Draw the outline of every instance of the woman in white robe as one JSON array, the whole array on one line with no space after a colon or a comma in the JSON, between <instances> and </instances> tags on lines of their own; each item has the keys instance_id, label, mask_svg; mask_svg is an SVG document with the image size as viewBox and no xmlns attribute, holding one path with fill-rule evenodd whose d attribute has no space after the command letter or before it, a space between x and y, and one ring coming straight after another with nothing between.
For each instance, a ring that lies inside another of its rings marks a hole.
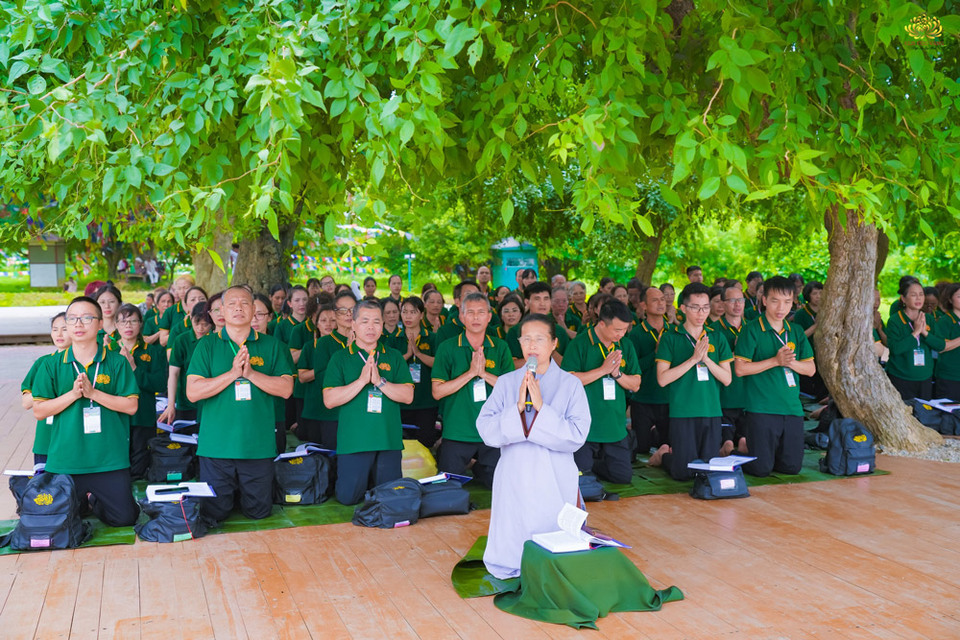
<instances>
[{"instance_id":1,"label":"woman in white robe","mask_svg":"<svg viewBox=\"0 0 960 640\"><path fill-rule=\"evenodd\" d=\"M588 434L591 421L589 407L582 382L556 365L551 356L557 345L555 322L547 316L530 315L521 322L519 339L525 360L535 355L538 363L535 376L523 368L500 376L491 395L484 404L477 420L477 428L485 444L500 448L500 458L494 475L491 516L484 562L488 571L497 578L504 579L519 576L523 543L537 533L558 530L557 516L565 503L578 504L578 472L573 453L582 447ZM528 410L525 401L529 390L532 407Z\"/></svg>"}]
</instances>

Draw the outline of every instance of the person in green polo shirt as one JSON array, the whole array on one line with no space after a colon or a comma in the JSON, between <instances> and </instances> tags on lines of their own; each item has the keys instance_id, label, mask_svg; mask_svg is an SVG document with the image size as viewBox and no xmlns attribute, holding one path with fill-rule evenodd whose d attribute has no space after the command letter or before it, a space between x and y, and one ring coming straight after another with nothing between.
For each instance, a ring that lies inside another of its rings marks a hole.
<instances>
[{"instance_id":1,"label":"person in green polo shirt","mask_svg":"<svg viewBox=\"0 0 960 640\"><path fill-rule=\"evenodd\" d=\"M143 332L144 340L149 344L160 344L159 324L160 320L167 309L174 304L173 294L168 291L162 291L157 294L156 301L152 316L145 318Z\"/></svg>"},{"instance_id":2,"label":"person in green polo shirt","mask_svg":"<svg viewBox=\"0 0 960 640\"><path fill-rule=\"evenodd\" d=\"M210 484L217 496L203 500L201 513L209 522L218 523L228 516L238 493L241 511L247 518L260 519L270 515L272 508L273 460L276 454L274 397L289 397L293 389L294 367L286 346L271 336L254 331L251 325L254 312L253 295L244 287L235 285L225 290L222 296L226 327L198 342L187 372L187 397L199 406L202 417L197 455L199 459L199 480Z\"/></svg>"},{"instance_id":3,"label":"person in green polo shirt","mask_svg":"<svg viewBox=\"0 0 960 640\"><path fill-rule=\"evenodd\" d=\"M565 316L566 321L564 326L582 325L585 316L587 311L586 296L586 286L583 282L577 281L567 283L567 287L569 294L570 306Z\"/></svg>"},{"instance_id":4,"label":"person in green polo shirt","mask_svg":"<svg viewBox=\"0 0 960 640\"><path fill-rule=\"evenodd\" d=\"M512 328L518 325L522 318L524 305L522 299L512 293L508 293L500 302L497 308L497 314L501 319L502 324L499 328L504 337Z\"/></svg>"},{"instance_id":5,"label":"person in green polo shirt","mask_svg":"<svg viewBox=\"0 0 960 640\"><path fill-rule=\"evenodd\" d=\"M744 325L736 342L734 367L736 375L744 379L746 398L746 442L750 455L758 458L743 466L745 472L762 477L774 471L789 474L798 474L802 466L804 442L803 411L800 400L798 375L811 376L816 370L811 346L802 328L785 320L791 311L796 293L794 284L784 276L774 276L764 282L762 300L764 315Z\"/></svg>"},{"instance_id":6,"label":"person in green polo shirt","mask_svg":"<svg viewBox=\"0 0 960 640\"><path fill-rule=\"evenodd\" d=\"M382 310L375 301L362 300L353 309L353 327L355 340L332 356L323 379L323 400L328 409L338 408L336 498L343 505L357 504L369 488L402 477L402 426L399 407L410 404L414 397L414 385L407 365L398 351L379 344L382 331Z\"/></svg>"},{"instance_id":7,"label":"person in green polo shirt","mask_svg":"<svg viewBox=\"0 0 960 640\"><path fill-rule=\"evenodd\" d=\"M901 309L892 314L887 324L887 344L890 354L886 367L887 376L904 401L909 402L914 398L931 399L933 389L932 379L934 368L933 352L942 350L945 346L945 339L930 330L935 325L932 315L923 313L922 309L925 303L925 295L922 285L916 280L905 280L901 278L903 285L900 290Z\"/></svg>"},{"instance_id":8,"label":"person in green polo shirt","mask_svg":"<svg viewBox=\"0 0 960 640\"><path fill-rule=\"evenodd\" d=\"M186 374L193 354L200 339L209 334L213 327L212 317L209 316L207 302L199 302L192 307L190 319L190 330L181 334L170 344L168 365L167 388L168 405L158 418L159 423L171 424L177 420L199 420L197 406L188 399L186 392Z\"/></svg>"},{"instance_id":9,"label":"person in green polo shirt","mask_svg":"<svg viewBox=\"0 0 960 640\"><path fill-rule=\"evenodd\" d=\"M817 326L817 315L820 308L824 285L818 281L809 281L804 286L802 294L803 302L794 314L793 323L801 327L811 344L816 362L816 349L814 336ZM801 392L811 396L818 401L830 395L819 373L815 373L812 377L801 377L800 384Z\"/></svg>"},{"instance_id":10,"label":"person in green polo shirt","mask_svg":"<svg viewBox=\"0 0 960 640\"><path fill-rule=\"evenodd\" d=\"M720 388L729 384L731 379L730 362L733 358L729 345L725 339L705 324L712 311L711 296L714 292L700 282L691 282L681 291L680 300L685 319L675 330L664 334L659 343L656 356L657 378L660 385L668 390L670 418L670 444L664 445L650 457L648 464L654 466L661 464L675 480L686 480L693 475L687 464L697 459L708 460L719 452L721 441L721 419Z\"/></svg>"},{"instance_id":11,"label":"person in green polo shirt","mask_svg":"<svg viewBox=\"0 0 960 640\"><path fill-rule=\"evenodd\" d=\"M934 395L938 398L947 398L960 402L960 347L960 299L960 283L951 283L943 286L940 297L940 305L944 310L934 326L934 333L945 341L944 347L940 350L935 369L936 374L935 391Z\"/></svg>"},{"instance_id":12,"label":"person in green polo shirt","mask_svg":"<svg viewBox=\"0 0 960 640\"><path fill-rule=\"evenodd\" d=\"M720 389L720 399L723 416L721 435L722 444L720 452L721 456L730 455L735 448L741 453L747 454L745 431L745 415L744 410L746 403L744 380L733 371L730 384ZM736 342L744 322L743 316L746 305L746 297L734 280L723 287L723 296L725 311L724 315L713 327L717 334L727 340L731 353L735 348Z\"/></svg>"},{"instance_id":13,"label":"person in green polo shirt","mask_svg":"<svg viewBox=\"0 0 960 640\"><path fill-rule=\"evenodd\" d=\"M656 368L656 353L657 347L664 333L674 328L665 322L666 300L659 288L650 286L643 294L642 301L646 317L630 331L627 337L633 345L638 359L641 377L641 383L637 392L631 395L630 404L631 426L636 438L636 452L641 455L649 454L651 448L657 444L669 444L670 421L669 412L669 400L667 392L657 381Z\"/></svg>"},{"instance_id":14,"label":"person in green polo shirt","mask_svg":"<svg viewBox=\"0 0 960 640\"><path fill-rule=\"evenodd\" d=\"M525 313L552 316L552 291L549 285L544 282L536 281L525 286L523 293L525 300ZM505 340L511 352L514 361L515 369L523 366L525 361L519 340L520 334L520 325L518 324L508 331ZM556 331L557 335L557 347L553 354L553 359L561 365L563 356L571 337L567 334L565 324L557 323Z\"/></svg>"},{"instance_id":15,"label":"person in green polo shirt","mask_svg":"<svg viewBox=\"0 0 960 640\"><path fill-rule=\"evenodd\" d=\"M34 416L41 421L54 416L45 471L53 473L68 474L72 477L80 500L86 500L94 514L108 526L130 526L136 521L139 512L131 490L129 448L129 422L138 405L138 390L134 374L125 358L99 344L97 338L101 325L101 310L93 299L83 296L72 299L65 317L72 345L55 359L48 359L33 384Z\"/></svg>"},{"instance_id":16,"label":"person in green polo shirt","mask_svg":"<svg viewBox=\"0 0 960 640\"><path fill-rule=\"evenodd\" d=\"M167 378L167 362L165 350L158 344L145 344L141 334L142 321L140 311L134 304L123 304L116 313L116 322L121 338L109 346L110 350L118 353L126 359L134 374L139 391L138 408L130 421L130 475L135 480L144 477L149 461L149 440L156 435L156 393L164 391Z\"/></svg>"},{"instance_id":17,"label":"person in green polo shirt","mask_svg":"<svg viewBox=\"0 0 960 640\"><path fill-rule=\"evenodd\" d=\"M568 319L567 312L569 309L569 296L565 286L554 286L551 291L551 312L559 327L563 327L566 334L569 339L575 338L579 330L581 324L579 319L572 314Z\"/></svg>"},{"instance_id":18,"label":"person in green polo shirt","mask_svg":"<svg viewBox=\"0 0 960 640\"><path fill-rule=\"evenodd\" d=\"M174 303L164 312L158 324L159 330L159 340L162 347L169 348L170 329L185 316L190 313L184 306L184 302L186 294L189 288L193 286L194 282L191 276L184 275L177 278L170 289L174 297Z\"/></svg>"},{"instance_id":19,"label":"person in green polo shirt","mask_svg":"<svg viewBox=\"0 0 960 640\"><path fill-rule=\"evenodd\" d=\"M191 327L192 317L192 311L197 304L208 302L208 296L206 292L203 288L197 286L193 286L186 292L183 307L186 313L181 319L171 325L166 346L167 346L168 358L173 345L179 336L184 333L188 333ZM210 304L206 304L208 314L210 311Z\"/></svg>"},{"instance_id":20,"label":"person in green polo shirt","mask_svg":"<svg viewBox=\"0 0 960 640\"><path fill-rule=\"evenodd\" d=\"M37 373L42 369L48 359L56 360L71 343L65 318L65 312L60 312L51 319L51 339L55 348L55 352L40 357L33 364L24 379L21 386L21 404L24 410L33 410L34 400L32 392ZM54 416L50 416L44 420L38 420L36 428L32 450L35 470L41 469L46 462L50 439L50 434L54 420Z\"/></svg>"},{"instance_id":21,"label":"person in green polo shirt","mask_svg":"<svg viewBox=\"0 0 960 640\"><path fill-rule=\"evenodd\" d=\"M581 473L594 473L601 478L615 483L624 484L631 482L633 450L626 431L626 394L636 392L641 384L640 368L632 343L628 340L623 340L631 326L632 317L625 304L610 297L600 306L597 324L579 334L568 346L561 367L577 377L584 385L590 407L592 422L586 443L574 456Z\"/></svg>"},{"instance_id":22,"label":"person in green polo shirt","mask_svg":"<svg viewBox=\"0 0 960 640\"><path fill-rule=\"evenodd\" d=\"M473 477L478 483L488 488L492 486L493 476L499 457L499 450L485 445L477 430L476 421L484 402L489 396L499 376L515 369L508 347L503 341L486 334L491 313L488 299L483 294L476 292L463 297L461 318L465 327L464 333L438 345L432 373L432 396L439 401L443 424L442 439L437 459L438 471L464 475L472 458L476 460L473 469Z\"/></svg>"},{"instance_id":23,"label":"person in green polo shirt","mask_svg":"<svg viewBox=\"0 0 960 640\"><path fill-rule=\"evenodd\" d=\"M761 272L757 271L750 271L746 278L746 284L747 288L745 294L744 320L749 321L757 318L760 314L759 294L758 287L763 283L763 277Z\"/></svg>"},{"instance_id":24,"label":"person in green polo shirt","mask_svg":"<svg viewBox=\"0 0 960 640\"><path fill-rule=\"evenodd\" d=\"M290 289L287 303L290 313L278 320L272 336L281 342L290 350L291 357L295 363L299 358L299 349L291 345L296 328L307 320L307 306L309 297L306 288L301 285L295 285ZM295 380L294 393L285 401L285 424L288 430L295 428L302 413L303 398L297 398L298 392L298 386Z\"/></svg>"},{"instance_id":25,"label":"person in green polo shirt","mask_svg":"<svg viewBox=\"0 0 960 640\"><path fill-rule=\"evenodd\" d=\"M353 339L353 315L357 302L352 292L343 291L336 295L333 305L336 327L330 334L316 337L305 345L298 362L298 376L301 383L305 385L302 423L297 427L296 436L303 442L315 442L328 449L337 450L338 408L327 408L323 401L322 387L325 374L332 356L337 352L346 349Z\"/></svg>"},{"instance_id":26,"label":"person in green polo shirt","mask_svg":"<svg viewBox=\"0 0 960 640\"><path fill-rule=\"evenodd\" d=\"M432 369L435 361L436 347L435 335L425 330L421 324L424 309L422 300L415 295L404 299L401 306L402 339L386 345L402 352L409 368L414 385L414 398L408 407L401 408L401 420L404 425L413 425L416 429L405 430L404 438L414 438L430 449L435 445L440 436L440 431L437 427L438 403L432 394Z\"/></svg>"},{"instance_id":27,"label":"person in green polo shirt","mask_svg":"<svg viewBox=\"0 0 960 640\"><path fill-rule=\"evenodd\" d=\"M278 322L283 319L283 314L287 298L287 287L283 284L278 283L271 286L268 293L268 297L272 314L271 318L267 325L267 329L266 333L273 335Z\"/></svg>"},{"instance_id":28,"label":"person in green polo shirt","mask_svg":"<svg viewBox=\"0 0 960 640\"><path fill-rule=\"evenodd\" d=\"M480 289L476 282L469 280L464 280L454 285L453 296L453 304L444 323L436 332L436 344L439 345L451 338L458 337L464 330L464 325L462 319L460 319L460 308L465 297L473 293L479 293Z\"/></svg>"}]
</instances>

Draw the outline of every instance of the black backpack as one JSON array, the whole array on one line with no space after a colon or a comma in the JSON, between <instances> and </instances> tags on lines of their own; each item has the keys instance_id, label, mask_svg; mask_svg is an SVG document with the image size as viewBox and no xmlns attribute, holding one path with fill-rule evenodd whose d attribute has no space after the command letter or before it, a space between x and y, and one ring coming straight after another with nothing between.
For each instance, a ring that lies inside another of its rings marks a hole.
<instances>
[{"instance_id":1,"label":"black backpack","mask_svg":"<svg viewBox=\"0 0 960 640\"><path fill-rule=\"evenodd\" d=\"M944 412L942 416L940 427L940 433L943 435L960 435L960 410L956 410L951 413Z\"/></svg>"},{"instance_id":2,"label":"black backpack","mask_svg":"<svg viewBox=\"0 0 960 640\"><path fill-rule=\"evenodd\" d=\"M749 493L742 469L737 468L732 471L696 471L694 477L694 484L690 491L689 495L694 498L707 500L749 497Z\"/></svg>"},{"instance_id":3,"label":"black backpack","mask_svg":"<svg viewBox=\"0 0 960 640\"><path fill-rule=\"evenodd\" d=\"M327 500L330 483L330 463L325 455L305 455L296 457L282 459L274 462L274 503L282 505L308 505L319 504Z\"/></svg>"},{"instance_id":4,"label":"black backpack","mask_svg":"<svg viewBox=\"0 0 960 640\"><path fill-rule=\"evenodd\" d=\"M153 502L144 499L140 501L141 508L145 514L149 516L149 521L137 524L134 529L142 541L163 543L178 542L202 537L206 534L207 529L200 516L200 501L189 497L182 497L180 501L170 502Z\"/></svg>"},{"instance_id":5,"label":"black backpack","mask_svg":"<svg viewBox=\"0 0 960 640\"><path fill-rule=\"evenodd\" d=\"M146 481L153 483L176 483L189 480L196 475L196 445L171 441L168 435L151 438L149 442L150 454L150 460L146 475Z\"/></svg>"},{"instance_id":6,"label":"black backpack","mask_svg":"<svg viewBox=\"0 0 960 640\"><path fill-rule=\"evenodd\" d=\"M422 493L421 485L417 480L405 478L381 484L366 492L363 503L355 509L352 521L354 525L381 528L393 528L415 524L419 517Z\"/></svg>"},{"instance_id":7,"label":"black backpack","mask_svg":"<svg viewBox=\"0 0 960 640\"><path fill-rule=\"evenodd\" d=\"M833 421L830 427L829 434L829 446L825 457L820 460L820 471L834 475L846 476L870 473L875 469L875 449L873 436L862 424L851 418L846 418Z\"/></svg>"},{"instance_id":8,"label":"black backpack","mask_svg":"<svg viewBox=\"0 0 960 640\"><path fill-rule=\"evenodd\" d=\"M75 548L90 538L92 527L81 519L80 506L73 479L67 474L44 473L29 479L23 491L18 511L20 518L12 532L3 541L16 550L59 549Z\"/></svg>"},{"instance_id":9,"label":"black backpack","mask_svg":"<svg viewBox=\"0 0 960 640\"><path fill-rule=\"evenodd\" d=\"M419 515L420 518L445 515L460 515L469 513L471 508L469 492L457 480L449 479L445 481L421 485L422 493Z\"/></svg>"},{"instance_id":10,"label":"black backpack","mask_svg":"<svg viewBox=\"0 0 960 640\"><path fill-rule=\"evenodd\" d=\"M944 412L930 405L925 403L922 400L914 398L911 403L913 414L920 423L939 432L941 428Z\"/></svg>"},{"instance_id":11,"label":"black backpack","mask_svg":"<svg viewBox=\"0 0 960 640\"><path fill-rule=\"evenodd\" d=\"M35 476L11 476L9 480L9 488L15 500L17 513L19 516L23 496L29 483Z\"/></svg>"}]
</instances>

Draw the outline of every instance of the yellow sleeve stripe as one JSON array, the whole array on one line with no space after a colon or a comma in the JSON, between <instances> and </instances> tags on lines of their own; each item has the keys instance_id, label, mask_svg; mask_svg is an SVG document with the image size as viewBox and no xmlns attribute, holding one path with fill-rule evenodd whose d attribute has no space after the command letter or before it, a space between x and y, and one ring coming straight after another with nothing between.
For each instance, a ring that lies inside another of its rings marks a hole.
<instances>
[{"instance_id":1,"label":"yellow sleeve stripe","mask_svg":"<svg viewBox=\"0 0 960 640\"><path fill-rule=\"evenodd\" d=\"M800 360L800 362L814 361L814 357L810 357L805 359Z\"/></svg>"},{"instance_id":2,"label":"yellow sleeve stripe","mask_svg":"<svg viewBox=\"0 0 960 640\"><path fill-rule=\"evenodd\" d=\"M447 382L447 380L439 378L434 377L430 379L433 382L439 382L444 383L442 382Z\"/></svg>"},{"instance_id":3,"label":"yellow sleeve stripe","mask_svg":"<svg viewBox=\"0 0 960 640\"><path fill-rule=\"evenodd\" d=\"M657 362L662 362L668 364L672 364L672 362L670 361L657 358L657 359L654 360Z\"/></svg>"},{"instance_id":4,"label":"yellow sleeve stripe","mask_svg":"<svg viewBox=\"0 0 960 640\"><path fill-rule=\"evenodd\" d=\"M752 362L752 359L749 358L744 356L736 355L735 354L734 359L739 360L741 360L747 362Z\"/></svg>"},{"instance_id":5,"label":"yellow sleeve stripe","mask_svg":"<svg viewBox=\"0 0 960 640\"><path fill-rule=\"evenodd\" d=\"M730 362L734 359L732 358L728 358L730 359L721 360L720 363L725 363Z\"/></svg>"}]
</instances>

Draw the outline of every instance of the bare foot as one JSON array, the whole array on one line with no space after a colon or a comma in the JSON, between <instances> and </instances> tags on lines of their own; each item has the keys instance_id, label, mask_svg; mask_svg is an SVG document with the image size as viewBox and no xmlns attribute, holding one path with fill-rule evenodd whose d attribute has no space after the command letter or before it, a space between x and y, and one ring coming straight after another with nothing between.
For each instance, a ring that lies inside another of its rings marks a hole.
<instances>
[{"instance_id":1,"label":"bare foot","mask_svg":"<svg viewBox=\"0 0 960 640\"><path fill-rule=\"evenodd\" d=\"M664 444L655 452L651 455L647 463L650 466L660 466L662 461L662 457L665 453L669 453L671 450L670 445Z\"/></svg>"},{"instance_id":2,"label":"bare foot","mask_svg":"<svg viewBox=\"0 0 960 640\"><path fill-rule=\"evenodd\" d=\"M746 440L743 436L739 440L737 447L738 452L745 455L749 453Z\"/></svg>"},{"instance_id":3,"label":"bare foot","mask_svg":"<svg viewBox=\"0 0 960 640\"><path fill-rule=\"evenodd\" d=\"M734 443L730 440L725 440L719 452L719 457L725 457L731 454L734 448Z\"/></svg>"}]
</instances>

